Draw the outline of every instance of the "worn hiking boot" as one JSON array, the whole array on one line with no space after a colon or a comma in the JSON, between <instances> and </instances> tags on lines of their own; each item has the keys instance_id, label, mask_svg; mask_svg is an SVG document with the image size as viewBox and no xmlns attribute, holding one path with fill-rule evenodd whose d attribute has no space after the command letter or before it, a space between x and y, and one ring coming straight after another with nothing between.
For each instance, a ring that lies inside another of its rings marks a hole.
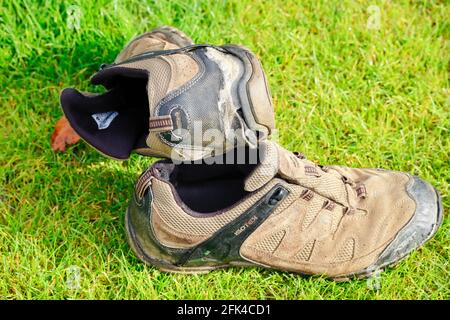
<instances>
[{"instance_id":1,"label":"worn hiking boot","mask_svg":"<svg viewBox=\"0 0 450 320\"><path fill-rule=\"evenodd\" d=\"M82 93L72 88L65 89L61 95L61 105L66 116L74 130L86 141L103 154L118 159L127 159L133 150L143 155L167 157L176 160L195 160L223 153L237 146L247 145L255 147L258 141L269 136L274 127L274 116L271 99L264 72L258 59L247 49L240 46L229 45L225 46L193 45L187 37L172 29L158 29L149 34L154 35L156 31L161 36L156 40L145 34L133 40L119 55L113 64L103 66L91 79L92 84L103 86L108 90L103 94Z\"/></svg>"},{"instance_id":2,"label":"worn hiking boot","mask_svg":"<svg viewBox=\"0 0 450 320\"><path fill-rule=\"evenodd\" d=\"M442 220L442 209L439 195L431 185L415 176L404 173L377 169L355 169L335 166L325 167L314 164L299 154L290 152L272 142L266 142L260 146L259 160L252 164L174 164L168 160L157 162L142 174L135 185L135 191L126 214L126 228L129 242L133 250L140 259L165 271L196 273L231 266L258 266L306 274L320 274L339 280L368 276L376 270L395 263L423 244L435 234Z\"/></svg>"},{"instance_id":3,"label":"worn hiking boot","mask_svg":"<svg viewBox=\"0 0 450 320\"><path fill-rule=\"evenodd\" d=\"M178 47L188 46L193 44L192 40L187 37L183 32L173 27L163 26L146 33L132 40L121 52L116 59L116 63L122 61L133 55L149 51L163 50L173 46ZM80 137L73 129L65 116L63 116L56 122L55 129L51 137L51 143L53 151L60 151L64 152L67 146L77 143L80 139Z\"/></svg>"}]
</instances>

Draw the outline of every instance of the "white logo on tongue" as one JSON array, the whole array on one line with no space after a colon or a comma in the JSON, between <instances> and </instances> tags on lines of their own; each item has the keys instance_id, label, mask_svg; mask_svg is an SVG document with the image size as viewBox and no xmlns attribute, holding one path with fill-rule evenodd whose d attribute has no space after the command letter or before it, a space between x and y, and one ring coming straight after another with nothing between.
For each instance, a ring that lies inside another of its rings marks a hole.
<instances>
[{"instance_id":1,"label":"white logo on tongue","mask_svg":"<svg viewBox=\"0 0 450 320\"><path fill-rule=\"evenodd\" d=\"M109 111L111 112L108 112L92 114L92 118L94 119L97 124L99 130L107 129L116 116L118 116L118 112L114 111Z\"/></svg>"}]
</instances>

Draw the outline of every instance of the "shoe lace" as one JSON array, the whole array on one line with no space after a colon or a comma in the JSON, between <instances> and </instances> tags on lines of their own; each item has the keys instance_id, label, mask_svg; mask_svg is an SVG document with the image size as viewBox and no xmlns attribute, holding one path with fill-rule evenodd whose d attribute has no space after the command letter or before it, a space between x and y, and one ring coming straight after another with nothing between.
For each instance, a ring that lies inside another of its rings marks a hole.
<instances>
[{"instance_id":1,"label":"shoe lace","mask_svg":"<svg viewBox=\"0 0 450 320\"><path fill-rule=\"evenodd\" d=\"M338 174L343 182L345 184L349 185L353 187L356 187L356 184L352 179L338 171L325 165L317 164L317 165L321 170L325 172L330 172L328 171L332 170ZM303 153L296 151L293 152L294 156L301 160L308 160L306 156Z\"/></svg>"},{"instance_id":2,"label":"shoe lace","mask_svg":"<svg viewBox=\"0 0 450 320\"><path fill-rule=\"evenodd\" d=\"M340 171L325 165L317 164L318 167L323 171L327 173L331 171L339 176L344 185L344 186L348 186L356 191L357 198L367 198L367 191L365 185L361 183L357 183L352 179L341 172ZM293 153L295 157L301 160L308 160L306 156L302 152L294 151ZM346 209L345 214L352 214L356 211L354 207L350 205L350 201L348 201L349 205Z\"/></svg>"}]
</instances>

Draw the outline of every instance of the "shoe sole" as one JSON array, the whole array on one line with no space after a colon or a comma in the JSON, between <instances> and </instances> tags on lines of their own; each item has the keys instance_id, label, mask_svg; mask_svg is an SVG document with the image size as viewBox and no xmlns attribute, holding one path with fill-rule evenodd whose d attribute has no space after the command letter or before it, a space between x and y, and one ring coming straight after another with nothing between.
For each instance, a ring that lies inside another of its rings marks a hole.
<instances>
[{"instance_id":1,"label":"shoe sole","mask_svg":"<svg viewBox=\"0 0 450 320\"><path fill-rule=\"evenodd\" d=\"M252 263L238 262L214 266L192 267L181 267L153 259L146 254L141 248L129 220L128 208L125 215L125 225L127 240L132 250L139 259L149 266L155 267L164 272L184 274L205 274L211 271L221 269L232 267L258 267L272 270L276 270L308 276L313 276L312 274L299 272L293 272L289 270L276 269L271 267ZM437 208L438 210L434 226L428 236L415 246L406 251L395 259L395 261L389 261L378 264L377 263L359 272L351 274L328 277L330 279L339 282L344 282L356 279L362 279L371 277L375 273L380 271L388 267L393 267L406 258L410 252L417 249L422 246L434 236L442 223L443 219L442 208L442 201L439 192L433 187L437 200Z\"/></svg>"},{"instance_id":2,"label":"shoe sole","mask_svg":"<svg viewBox=\"0 0 450 320\"><path fill-rule=\"evenodd\" d=\"M139 244L139 242L136 238L136 235L130 222L128 207L125 216L125 227L127 239L129 245L134 253L141 261L150 266L155 267L164 272L176 273L189 274L205 274L210 271L222 268L226 268L228 265L220 266L216 266L212 267L208 266L201 267L189 268L180 267L159 261L150 257L144 252Z\"/></svg>"}]
</instances>

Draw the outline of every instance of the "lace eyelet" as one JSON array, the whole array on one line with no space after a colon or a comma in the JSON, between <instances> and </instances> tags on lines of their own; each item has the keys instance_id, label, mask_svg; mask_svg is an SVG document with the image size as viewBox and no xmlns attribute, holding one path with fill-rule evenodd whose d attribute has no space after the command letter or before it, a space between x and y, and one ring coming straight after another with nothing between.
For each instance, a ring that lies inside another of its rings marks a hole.
<instances>
[{"instance_id":1,"label":"lace eyelet","mask_svg":"<svg viewBox=\"0 0 450 320\"><path fill-rule=\"evenodd\" d=\"M307 165L304 166L305 175L311 176L320 177L320 173L319 172L315 166Z\"/></svg>"},{"instance_id":2,"label":"lace eyelet","mask_svg":"<svg viewBox=\"0 0 450 320\"><path fill-rule=\"evenodd\" d=\"M326 200L323 205L323 209L330 211L333 211L336 206L337 205L333 202L329 200Z\"/></svg>"},{"instance_id":3,"label":"lace eyelet","mask_svg":"<svg viewBox=\"0 0 450 320\"><path fill-rule=\"evenodd\" d=\"M349 178L343 175L342 176L341 180L342 180L344 184L347 184L353 187L355 187L355 182Z\"/></svg>"},{"instance_id":4,"label":"lace eyelet","mask_svg":"<svg viewBox=\"0 0 450 320\"><path fill-rule=\"evenodd\" d=\"M151 186L152 180L151 182L152 179L155 175L155 168L151 168L146 170L138 179L135 185L135 197L137 201L138 205L141 204L144 197L146 190Z\"/></svg>"},{"instance_id":5,"label":"lace eyelet","mask_svg":"<svg viewBox=\"0 0 450 320\"><path fill-rule=\"evenodd\" d=\"M364 199L368 198L367 197L367 190L364 184L359 184L361 185L356 186L355 190L357 195L357 197Z\"/></svg>"},{"instance_id":6,"label":"lace eyelet","mask_svg":"<svg viewBox=\"0 0 450 320\"><path fill-rule=\"evenodd\" d=\"M354 208L346 207L344 209L344 215L353 215L357 212L356 211Z\"/></svg>"},{"instance_id":7,"label":"lace eyelet","mask_svg":"<svg viewBox=\"0 0 450 320\"><path fill-rule=\"evenodd\" d=\"M302 159L306 159L306 156L302 153L295 151L293 153L295 156L296 157L299 159L304 160Z\"/></svg>"}]
</instances>

